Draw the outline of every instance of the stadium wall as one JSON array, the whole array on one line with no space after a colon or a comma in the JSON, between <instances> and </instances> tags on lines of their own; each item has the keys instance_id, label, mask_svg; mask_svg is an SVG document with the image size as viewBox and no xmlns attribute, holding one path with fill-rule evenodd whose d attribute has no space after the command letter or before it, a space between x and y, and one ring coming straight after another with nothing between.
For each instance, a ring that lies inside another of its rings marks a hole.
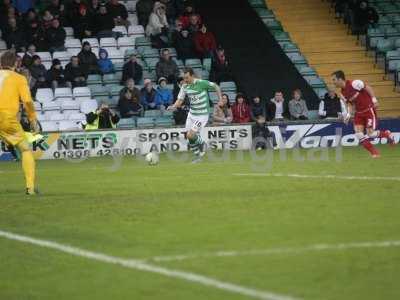
<instances>
[{"instance_id":1,"label":"stadium wall","mask_svg":"<svg viewBox=\"0 0 400 300\"><path fill-rule=\"evenodd\" d=\"M188 150L184 128L159 128L155 129L145 129L104 131L48 133L44 133L44 140L32 146L37 159L84 159L89 157L110 156L134 156L140 154L145 154L150 151L165 152L183 152ZM346 125L342 123L325 121L318 123L296 123L274 124L269 125L275 149L291 149L297 146L306 149L312 149L324 147L355 146L359 144L351 125ZM207 142L210 149L217 150L248 150L253 148L252 125L238 125L233 126L207 127L203 134L203 138ZM386 119L381 121L381 126L390 130L394 133L396 144L400 139L400 119ZM7 150L5 144L0 144L0 160L11 160L12 156ZM373 144L385 144L387 140L378 138L373 140Z\"/></svg>"}]
</instances>

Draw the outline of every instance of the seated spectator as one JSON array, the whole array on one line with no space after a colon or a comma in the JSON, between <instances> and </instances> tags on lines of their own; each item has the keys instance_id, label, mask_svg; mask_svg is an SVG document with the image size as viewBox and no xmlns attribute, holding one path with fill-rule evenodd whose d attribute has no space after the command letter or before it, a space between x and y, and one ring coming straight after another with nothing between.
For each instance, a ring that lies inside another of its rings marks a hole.
<instances>
[{"instance_id":1,"label":"seated spectator","mask_svg":"<svg viewBox=\"0 0 400 300\"><path fill-rule=\"evenodd\" d=\"M99 51L99 55L98 64L100 71L103 74L107 74L114 73L114 66L111 60L111 59L108 58L108 53L106 49L100 49Z\"/></svg>"},{"instance_id":2,"label":"seated spectator","mask_svg":"<svg viewBox=\"0 0 400 300\"><path fill-rule=\"evenodd\" d=\"M191 14L189 17L189 23L187 27L185 27L190 33L194 35L199 31L200 31L202 25L202 21L200 15L196 14Z\"/></svg>"},{"instance_id":3,"label":"seated spectator","mask_svg":"<svg viewBox=\"0 0 400 300\"><path fill-rule=\"evenodd\" d=\"M53 19L51 27L47 30L46 35L46 40L49 47L50 52L61 51L65 51L65 49L64 45L66 37L66 33L63 27L60 26L60 23L58 19Z\"/></svg>"},{"instance_id":4,"label":"seated spectator","mask_svg":"<svg viewBox=\"0 0 400 300\"><path fill-rule=\"evenodd\" d=\"M65 78L67 82L68 85L72 87L77 87L86 86L86 81L87 75L82 67L79 62L79 58L76 56L72 56L69 64L66 65L65 72Z\"/></svg>"},{"instance_id":5,"label":"seated spectator","mask_svg":"<svg viewBox=\"0 0 400 300\"><path fill-rule=\"evenodd\" d=\"M51 0L50 4L47 6L46 10L47 10L56 18L60 20L61 24L64 24L66 20L65 8L64 4L60 3L60 0Z\"/></svg>"},{"instance_id":6,"label":"seated spectator","mask_svg":"<svg viewBox=\"0 0 400 300\"><path fill-rule=\"evenodd\" d=\"M98 0L91 0L90 2L89 0L88 10L88 14L92 16L92 17L96 15L99 11L100 7L100 1Z\"/></svg>"},{"instance_id":7,"label":"seated spectator","mask_svg":"<svg viewBox=\"0 0 400 300\"><path fill-rule=\"evenodd\" d=\"M107 10L106 6L102 4L101 4L99 9L99 13L96 14L94 18L94 29L95 33L97 36L97 38L112 37L116 38L120 35L117 33L112 31L115 25L114 20L112 16Z\"/></svg>"},{"instance_id":8,"label":"seated spectator","mask_svg":"<svg viewBox=\"0 0 400 300\"><path fill-rule=\"evenodd\" d=\"M250 114L250 110L249 106L246 102L244 95L239 93L236 97L235 102L235 103L232 108L233 119L233 123L246 123L250 122L251 118Z\"/></svg>"},{"instance_id":9,"label":"seated spectator","mask_svg":"<svg viewBox=\"0 0 400 300\"><path fill-rule=\"evenodd\" d=\"M264 118L264 120L266 116L266 112L265 105L261 100L260 96L255 96L252 101L251 106L250 113L251 117L251 121L255 122L260 118Z\"/></svg>"},{"instance_id":10,"label":"seated spectator","mask_svg":"<svg viewBox=\"0 0 400 300\"><path fill-rule=\"evenodd\" d=\"M68 24L74 24L74 22L79 13L79 10L82 5L84 5L83 0L74 0L66 2L68 3L67 11L68 15L67 14Z\"/></svg>"},{"instance_id":11,"label":"seated spectator","mask_svg":"<svg viewBox=\"0 0 400 300\"><path fill-rule=\"evenodd\" d=\"M166 13L167 19L169 24L173 24L174 21L177 17L178 16L177 11L177 3L175 3L179 1L173 0L160 0L160 2L164 5L166 9Z\"/></svg>"},{"instance_id":12,"label":"seated spectator","mask_svg":"<svg viewBox=\"0 0 400 300\"><path fill-rule=\"evenodd\" d=\"M171 58L170 51L167 49L163 49L161 53L160 61L157 63L156 67L156 71L157 79L163 77L167 78L168 82L168 83L172 84L175 82L179 75L179 70L178 66L175 61Z\"/></svg>"},{"instance_id":13,"label":"seated spectator","mask_svg":"<svg viewBox=\"0 0 400 300\"><path fill-rule=\"evenodd\" d=\"M280 91L276 91L275 94L274 98L270 99L269 103L267 105L267 113L266 113L268 122L269 121L278 121L290 118L288 105L283 96L283 93Z\"/></svg>"},{"instance_id":14,"label":"seated spectator","mask_svg":"<svg viewBox=\"0 0 400 300\"><path fill-rule=\"evenodd\" d=\"M116 124L118 123L120 118L117 114L113 113L106 103L102 103L100 107L96 112L92 112L86 115L87 126L86 124L85 129L85 130L89 130L106 129L116 128Z\"/></svg>"},{"instance_id":15,"label":"seated spectator","mask_svg":"<svg viewBox=\"0 0 400 300\"><path fill-rule=\"evenodd\" d=\"M195 50L195 44L191 35L190 35L188 30L182 30L176 40L175 48L176 48L178 59L183 60L185 63L186 59L190 59L197 58L197 54Z\"/></svg>"},{"instance_id":16,"label":"seated spectator","mask_svg":"<svg viewBox=\"0 0 400 300\"><path fill-rule=\"evenodd\" d=\"M175 25L171 33L171 39L170 41L172 46L176 48L177 39L181 36L181 33L183 29L182 22L178 19L175 20Z\"/></svg>"},{"instance_id":17,"label":"seated spectator","mask_svg":"<svg viewBox=\"0 0 400 300\"><path fill-rule=\"evenodd\" d=\"M219 47L216 51L213 59L211 68L210 77L211 81L215 82L219 84L222 82L230 81L234 81L229 65L229 63L225 55L225 51L223 48Z\"/></svg>"},{"instance_id":18,"label":"seated spectator","mask_svg":"<svg viewBox=\"0 0 400 300\"><path fill-rule=\"evenodd\" d=\"M10 18L8 21L8 26L4 33L3 32L3 37L6 43L8 49L15 49L16 52L23 52L25 51L26 37L22 27L21 29L17 24L17 20L14 18Z\"/></svg>"},{"instance_id":19,"label":"seated spectator","mask_svg":"<svg viewBox=\"0 0 400 300\"><path fill-rule=\"evenodd\" d=\"M217 49L215 37L213 33L207 31L207 27L203 24L200 31L199 31L195 34L194 41L196 46L196 50L198 54L201 59L208 58L212 57L214 52Z\"/></svg>"},{"instance_id":20,"label":"seated spectator","mask_svg":"<svg viewBox=\"0 0 400 300\"><path fill-rule=\"evenodd\" d=\"M329 87L328 89L328 93L325 94L324 99L320 101L318 114L321 119L328 118L339 118L344 114L346 114L346 107L344 103L340 99L336 93L334 88L333 87Z\"/></svg>"},{"instance_id":21,"label":"seated spectator","mask_svg":"<svg viewBox=\"0 0 400 300\"><path fill-rule=\"evenodd\" d=\"M123 69L121 84L123 84L129 79L133 79L135 83L141 84L143 77L143 69L141 65L137 62L137 59L136 54L132 54L127 62L124 64Z\"/></svg>"},{"instance_id":22,"label":"seated spectator","mask_svg":"<svg viewBox=\"0 0 400 300\"><path fill-rule=\"evenodd\" d=\"M162 77L161 77L158 82L158 87L156 91L156 103L157 103L165 108L169 107L173 102L173 95L172 90L168 88L166 78Z\"/></svg>"},{"instance_id":23,"label":"seated spectator","mask_svg":"<svg viewBox=\"0 0 400 300\"><path fill-rule=\"evenodd\" d=\"M86 74L101 74L100 69L98 65L98 60L95 54L92 52L90 43L86 41L86 42L83 43L81 52L78 55L79 60L81 65L83 69Z\"/></svg>"},{"instance_id":24,"label":"seated spectator","mask_svg":"<svg viewBox=\"0 0 400 300\"><path fill-rule=\"evenodd\" d=\"M371 25L375 25L379 20L379 16L377 12L373 7L369 6L367 1L361 1L359 2L359 6L354 12L354 21L357 28L357 33L362 34L366 33L369 26Z\"/></svg>"},{"instance_id":25,"label":"seated spectator","mask_svg":"<svg viewBox=\"0 0 400 300\"><path fill-rule=\"evenodd\" d=\"M308 111L307 106L305 100L302 99L302 94L300 90L296 88L293 93L293 98L289 103L289 109L290 115L292 120L308 120Z\"/></svg>"},{"instance_id":26,"label":"seated spectator","mask_svg":"<svg viewBox=\"0 0 400 300\"><path fill-rule=\"evenodd\" d=\"M252 128L253 143L253 147L257 150L262 150L267 148L272 149L273 147L273 142L271 134L266 123L266 121L264 117L259 117L256 121L255 125Z\"/></svg>"},{"instance_id":27,"label":"seated spectator","mask_svg":"<svg viewBox=\"0 0 400 300\"><path fill-rule=\"evenodd\" d=\"M218 125L232 124L233 118L232 110L231 110L229 97L227 94L223 94L221 99L220 100L217 104L218 105L214 105L213 120L213 124Z\"/></svg>"},{"instance_id":28,"label":"seated spectator","mask_svg":"<svg viewBox=\"0 0 400 300\"><path fill-rule=\"evenodd\" d=\"M33 9L35 1L31 0L25 0L21 1L15 0L13 2L15 8L18 12L20 15L24 14L29 11L27 10Z\"/></svg>"},{"instance_id":29,"label":"seated spectator","mask_svg":"<svg viewBox=\"0 0 400 300\"><path fill-rule=\"evenodd\" d=\"M80 5L79 11L77 16L74 21L73 25L74 31L74 37L80 39L89 38L93 36L94 26L94 20L93 16L90 13L89 14L85 5Z\"/></svg>"},{"instance_id":30,"label":"seated spectator","mask_svg":"<svg viewBox=\"0 0 400 300\"><path fill-rule=\"evenodd\" d=\"M52 65L50 69L50 70L47 71L46 78L48 85L55 89L59 87L63 87L66 86L66 82L63 68L60 61L61 60L55 59L52 61Z\"/></svg>"},{"instance_id":31,"label":"seated spectator","mask_svg":"<svg viewBox=\"0 0 400 300\"><path fill-rule=\"evenodd\" d=\"M130 78L126 81L125 86L120 92L120 97L122 97L126 92L128 89L131 93L133 98L136 98L138 103L140 103L140 91L135 85L135 84L134 80Z\"/></svg>"},{"instance_id":32,"label":"seated spectator","mask_svg":"<svg viewBox=\"0 0 400 300\"><path fill-rule=\"evenodd\" d=\"M36 82L34 87L37 89L38 88L45 88L47 87L46 76L47 71L44 65L42 64L41 59L38 55L34 55L32 58L32 64L29 69L31 74L31 75Z\"/></svg>"},{"instance_id":33,"label":"seated spectator","mask_svg":"<svg viewBox=\"0 0 400 300\"><path fill-rule=\"evenodd\" d=\"M22 66L23 66L29 69L33 62L33 57L36 53L36 47L34 44L30 44L32 45L29 45L27 50L24 55L22 59Z\"/></svg>"},{"instance_id":34,"label":"seated spectator","mask_svg":"<svg viewBox=\"0 0 400 300\"><path fill-rule=\"evenodd\" d=\"M149 18L153 10L155 2L154 0L139 0L136 4L136 12L138 17L138 21L139 25L142 25L145 29L149 21Z\"/></svg>"},{"instance_id":35,"label":"seated spectator","mask_svg":"<svg viewBox=\"0 0 400 300\"><path fill-rule=\"evenodd\" d=\"M110 14L114 20L115 27L116 26L126 26L126 27L130 25L128 19L127 21L128 16L128 12L126 8L123 4L119 3L118 0L110 0L107 5L107 10Z\"/></svg>"},{"instance_id":36,"label":"seated spectator","mask_svg":"<svg viewBox=\"0 0 400 300\"><path fill-rule=\"evenodd\" d=\"M143 115L143 107L140 103L138 98L133 95L129 89L123 89L124 93L121 95L119 100L118 107L120 112L121 118L126 118L139 117Z\"/></svg>"},{"instance_id":37,"label":"seated spectator","mask_svg":"<svg viewBox=\"0 0 400 300\"><path fill-rule=\"evenodd\" d=\"M186 2L185 4L184 11L179 18L180 22L183 24L183 28L187 28L186 29L190 26L190 16L194 14L195 14L194 7L193 3L190 1L184 1Z\"/></svg>"},{"instance_id":38,"label":"seated spectator","mask_svg":"<svg viewBox=\"0 0 400 300\"><path fill-rule=\"evenodd\" d=\"M166 15L165 6L159 2L154 3L154 8L149 18L149 21L146 27L146 35L151 38L153 47L160 49L161 48L167 47L169 42L168 35L169 24L168 24Z\"/></svg>"},{"instance_id":39,"label":"seated spectator","mask_svg":"<svg viewBox=\"0 0 400 300\"><path fill-rule=\"evenodd\" d=\"M54 17L50 12L51 11L45 10L43 15L42 18L42 27L46 30L50 28L52 24Z\"/></svg>"},{"instance_id":40,"label":"seated spectator","mask_svg":"<svg viewBox=\"0 0 400 300\"><path fill-rule=\"evenodd\" d=\"M141 103L143 106L145 110L152 110L159 109L161 104L156 102L156 97L157 93L155 89L153 87L152 81L149 79L145 79L144 82L144 86L141 90L140 92L141 98Z\"/></svg>"}]
</instances>

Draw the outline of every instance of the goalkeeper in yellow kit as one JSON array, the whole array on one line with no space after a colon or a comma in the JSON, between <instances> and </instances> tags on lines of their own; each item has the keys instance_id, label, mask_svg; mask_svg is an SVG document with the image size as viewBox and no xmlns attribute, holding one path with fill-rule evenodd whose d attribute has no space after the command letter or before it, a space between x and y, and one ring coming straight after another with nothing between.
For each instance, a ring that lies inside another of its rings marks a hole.
<instances>
[{"instance_id":1,"label":"goalkeeper in yellow kit","mask_svg":"<svg viewBox=\"0 0 400 300\"><path fill-rule=\"evenodd\" d=\"M16 54L10 51L5 51L0 58L0 138L20 151L22 160L22 165L26 181L26 195L35 195L35 161L28 142L25 137L25 133L21 126L17 116L20 108L20 103L22 102L33 132L34 133L39 133L39 126L36 117L34 106L27 81L25 77L19 74L14 71L16 63Z\"/></svg>"}]
</instances>

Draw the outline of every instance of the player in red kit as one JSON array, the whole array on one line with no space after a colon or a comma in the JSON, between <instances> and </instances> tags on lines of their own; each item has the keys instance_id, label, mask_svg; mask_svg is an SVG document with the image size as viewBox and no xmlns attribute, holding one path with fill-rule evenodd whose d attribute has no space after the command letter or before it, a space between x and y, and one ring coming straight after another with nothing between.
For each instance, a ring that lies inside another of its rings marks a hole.
<instances>
[{"instance_id":1,"label":"player in red kit","mask_svg":"<svg viewBox=\"0 0 400 300\"><path fill-rule=\"evenodd\" d=\"M367 85L361 80L346 80L345 75L343 71L337 71L331 74L333 83L337 88L341 88L342 98L347 104L348 112L343 118L345 123L349 122L353 108L355 108L354 119L354 127L355 133L361 144L370 153L373 158L376 158L380 156L378 150L374 147L370 141L370 138L386 138L390 144L394 144L395 142L390 131L388 130L376 130L378 121L376 111L376 107L378 106L378 102L371 87Z\"/></svg>"}]
</instances>

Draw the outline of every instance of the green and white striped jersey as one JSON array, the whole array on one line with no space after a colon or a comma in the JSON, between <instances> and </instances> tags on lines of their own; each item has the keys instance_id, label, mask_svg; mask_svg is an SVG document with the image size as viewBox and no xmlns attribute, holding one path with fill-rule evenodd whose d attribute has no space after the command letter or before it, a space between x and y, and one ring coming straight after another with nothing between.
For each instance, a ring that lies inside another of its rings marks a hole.
<instances>
[{"instance_id":1,"label":"green and white striped jersey","mask_svg":"<svg viewBox=\"0 0 400 300\"><path fill-rule=\"evenodd\" d=\"M215 91L216 84L206 80L195 79L193 84L184 84L181 88L178 98L180 100L184 100L187 95L190 102L190 113L193 115L208 115L210 112L210 108L208 91Z\"/></svg>"}]
</instances>

